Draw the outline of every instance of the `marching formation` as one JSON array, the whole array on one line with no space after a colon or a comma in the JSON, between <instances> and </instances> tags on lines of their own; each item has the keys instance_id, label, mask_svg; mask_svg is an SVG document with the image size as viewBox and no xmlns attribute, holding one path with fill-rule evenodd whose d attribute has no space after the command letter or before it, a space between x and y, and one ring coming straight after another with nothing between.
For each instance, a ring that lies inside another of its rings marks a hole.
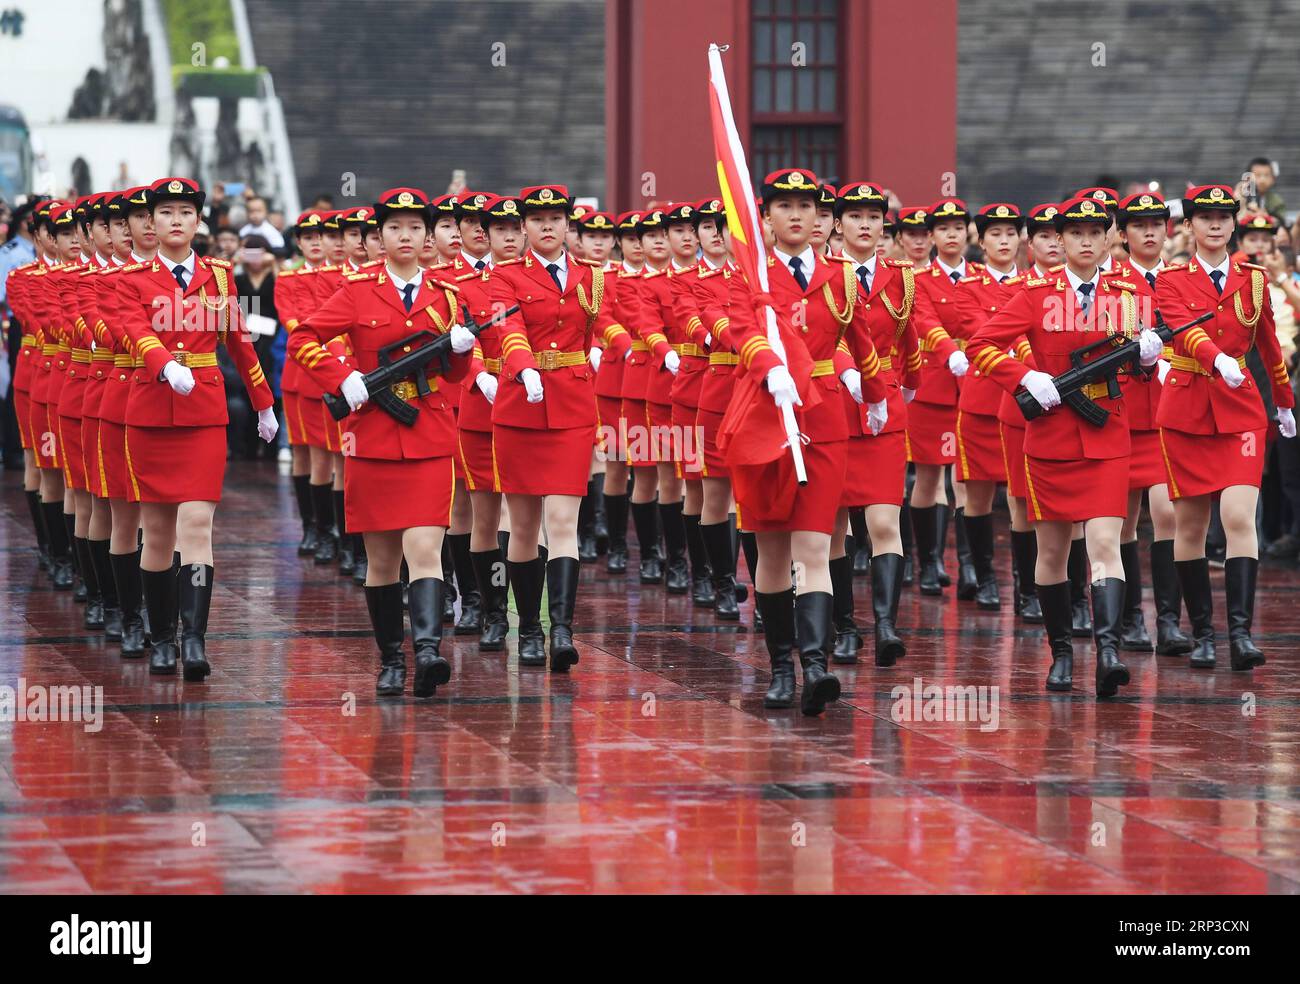
<instances>
[{"instance_id":1,"label":"marching formation","mask_svg":"<svg viewBox=\"0 0 1300 984\"><path fill-rule=\"evenodd\" d=\"M887 670L908 654L898 601L905 586L995 613L1004 603L995 570L994 500L1006 488L1015 617L1046 630L1046 690L1074 689L1074 638L1093 636L1096 695L1113 696L1130 679L1122 652L1149 652L1216 667L1216 626L1205 540L1214 499L1227 529L1226 606L1231 669L1245 672L1266 661L1251 637L1258 551L1255 518L1268 419L1244 357L1255 347L1268 370L1281 436L1294 438L1293 396L1274 330L1265 270L1231 251L1239 205L1226 184L1189 189L1181 207L1196 247L1190 263L1161 265L1171 211L1159 195L1094 188L1026 210L997 201L975 211L954 197L892 213L882 186L865 180L830 187L809 170L789 167L764 178L757 203L768 248L766 289L738 266L721 197L612 214L581 207L562 184L530 186L513 195L392 188L371 205L301 214L292 228L304 264L278 277L274 294L289 353L280 384L305 555L362 585L379 655L377 696L406 694L408 621L418 699L451 681L443 627L493 653L506 651L513 595L519 666L567 674L578 662L580 565L679 595L733 623L752 590L737 581L737 557L744 554L772 673L763 706L817 715L841 693L832 665L856 663L864 646L852 579L869 571L874 666ZM230 263L193 252L205 193L190 179L166 178L142 187L35 205L29 212L38 258L8 275L7 300L24 331L14 383L33 533L54 590L75 590L85 622L157 673L201 683L212 670L205 635L215 579L211 530L225 471L227 408L216 346L224 345L245 386L264 442L278 433L273 393L249 341ZM1146 633L1137 525L1144 500L1156 534L1147 554L1156 609L1156 641ZM793 414L805 482L799 480L781 418ZM952 529L959 563L951 576L943 560ZM965 259L973 223L984 262Z\"/></svg>"}]
</instances>

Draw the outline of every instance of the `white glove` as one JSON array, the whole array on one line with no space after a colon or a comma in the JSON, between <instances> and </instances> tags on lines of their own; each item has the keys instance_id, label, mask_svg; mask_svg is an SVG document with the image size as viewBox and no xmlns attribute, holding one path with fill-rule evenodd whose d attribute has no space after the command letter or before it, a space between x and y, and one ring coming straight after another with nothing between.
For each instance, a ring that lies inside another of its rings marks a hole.
<instances>
[{"instance_id":1,"label":"white glove","mask_svg":"<svg viewBox=\"0 0 1300 984\"><path fill-rule=\"evenodd\" d=\"M1287 438L1294 438L1296 434L1296 424L1294 415L1292 410L1287 408L1278 408L1278 421L1279 431L1282 437Z\"/></svg>"},{"instance_id":2,"label":"white glove","mask_svg":"<svg viewBox=\"0 0 1300 984\"><path fill-rule=\"evenodd\" d=\"M1045 410L1049 410L1061 404L1061 398L1056 388L1052 377L1047 373L1035 370L1029 370L1020 382L1033 397Z\"/></svg>"},{"instance_id":3,"label":"white glove","mask_svg":"<svg viewBox=\"0 0 1300 984\"><path fill-rule=\"evenodd\" d=\"M454 324L450 330L452 352L459 355L471 351L475 343L475 335L462 325Z\"/></svg>"},{"instance_id":4,"label":"white glove","mask_svg":"<svg viewBox=\"0 0 1300 984\"><path fill-rule=\"evenodd\" d=\"M916 390L904 387L900 387L903 398L905 404L912 402L916 394Z\"/></svg>"},{"instance_id":5,"label":"white glove","mask_svg":"<svg viewBox=\"0 0 1300 984\"><path fill-rule=\"evenodd\" d=\"M494 403L497 394L498 384L497 378L490 373L483 371L476 376L475 383L481 392L490 404Z\"/></svg>"},{"instance_id":6,"label":"white glove","mask_svg":"<svg viewBox=\"0 0 1300 984\"><path fill-rule=\"evenodd\" d=\"M1161 358L1157 363L1157 371L1158 381L1163 384L1171 368L1171 363Z\"/></svg>"},{"instance_id":7,"label":"white glove","mask_svg":"<svg viewBox=\"0 0 1300 984\"><path fill-rule=\"evenodd\" d=\"M1163 350L1164 342L1156 332L1150 329L1144 329L1139 336L1139 349L1141 366L1146 367L1154 365L1158 360Z\"/></svg>"},{"instance_id":8,"label":"white glove","mask_svg":"<svg viewBox=\"0 0 1300 984\"><path fill-rule=\"evenodd\" d=\"M1236 360L1221 352L1215 359L1213 364L1229 387L1235 389L1242 385L1245 378Z\"/></svg>"},{"instance_id":9,"label":"white glove","mask_svg":"<svg viewBox=\"0 0 1300 984\"><path fill-rule=\"evenodd\" d=\"M627 348L623 357L625 361L630 359L633 355L635 351L631 348Z\"/></svg>"},{"instance_id":10,"label":"white glove","mask_svg":"<svg viewBox=\"0 0 1300 984\"><path fill-rule=\"evenodd\" d=\"M340 388L341 393L349 405L350 410L356 411L368 401L369 395L362 373L354 370L343 381Z\"/></svg>"},{"instance_id":11,"label":"white glove","mask_svg":"<svg viewBox=\"0 0 1300 984\"><path fill-rule=\"evenodd\" d=\"M887 400L881 401L867 405L867 423L873 437L878 435L884 428L888 420Z\"/></svg>"},{"instance_id":12,"label":"white glove","mask_svg":"<svg viewBox=\"0 0 1300 984\"><path fill-rule=\"evenodd\" d=\"M593 347L588 356L593 372L598 372L602 359L602 349Z\"/></svg>"},{"instance_id":13,"label":"white glove","mask_svg":"<svg viewBox=\"0 0 1300 984\"><path fill-rule=\"evenodd\" d=\"M162 371L163 376L175 393L182 396L187 395L193 390L195 383L192 371L188 368L173 360L166 363Z\"/></svg>"},{"instance_id":14,"label":"white glove","mask_svg":"<svg viewBox=\"0 0 1300 984\"><path fill-rule=\"evenodd\" d=\"M665 354L664 365L670 372L676 375L679 369L680 363L680 357L676 351L670 350Z\"/></svg>"},{"instance_id":15,"label":"white glove","mask_svg":"<svg viewBox=\"0 0 1300 984\"><path fill-rule=\"evenodd\" d=\"M258 412L257 432L263 442L269 444L274 440L279 428L279 424L274 412L273 408L266 408Z\"/></svg>"},{"instance_id":16,"label":"white glove","mask_svg":"<svg viewBox=\"0 0 1300 984\"><path fill-rule=\"evenodd\" d=\"M953 376L959 378L965 375L969 368L969 361L964 352L959 350L952 353L949 358L947 364L949 370Z\"/></svg>"},{"instance_id":17,"label":"white glove","mask_svg":"<svg viewBox=\"0 0 1300 984\"><path fill-rule=\"evenodd\" d=\"M769 370L766 377L766 384L778 407L801 405L796 385L787 368L783 365L778 365Z\"/></svg>"},{"instance_id":18,"label":"white glove","mask_svg":"<svg viewBox=\"0 0 1300 984\"><path fill-rule=\"evenodd\" d=\"M538 403L542 401L544 395L542 382L539 371L532 368L524 368L518 376L525 388L528 403Z\"/></svg>"},{"instance_id":19,"label":"white glove","mask_svg":"<svg viewBox=\"0 0 1300 984\"><path fill-rule=\"evenodd\" d=\"M846 369L839 377L842 382L856 403L861 404L863 401L861 378L861 372L855 369Z\"/></svg>"}]
</instances>

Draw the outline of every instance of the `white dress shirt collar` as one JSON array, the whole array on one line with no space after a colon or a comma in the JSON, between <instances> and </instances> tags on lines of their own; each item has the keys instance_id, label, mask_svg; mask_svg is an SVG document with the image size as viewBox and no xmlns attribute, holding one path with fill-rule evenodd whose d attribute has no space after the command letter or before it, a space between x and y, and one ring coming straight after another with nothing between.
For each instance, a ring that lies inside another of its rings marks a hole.
<instances>
[{"instance_id":1,"label":"white dress shirt collar","mask_svg":"<svg viewBox=\"0 0 1300 984\"><path fill-rule=\"evenodd\" d=\"M413 284L416 288L412 293L412 308L416 299L418 297L424 273L424 269L418 269L415 277L409 281L404 280L393 272L391 268L386 264L385 269L394 286L398 293L399 299L404 302L404 291L407 286Z\"/></svg>"},{"instance_id":2,"label":"white dress shirt collar","mask_svg":"<svg viewBox=\"0 0 1300 984\"><path fill-rule=\"evenodd\" d=\"M1099 267L1102 272L1111 272L1113 265L1113 257L1108 251L1100 262Z\"/></svg>"},{"instance_id":3,"label":"white dress shirt collar","mask_svg":"<svg viewBox=\"0 0 1300 984\"><path fill-rule=\"evenodd\" d=\"M967 275L967 265L964 257L959 266L950 267L940 259L936 257L935 261L944 274L951 280L952 274L957 273L961 278Z\"/></svg>"},{"instance_id":4,"label":"white dress shirt collar","mask_svg":"<svg viewBox=\"0 0 1300 984\"><path fill-rule=\"evenodd\" d=\"M461 255L466 264L472 269L477 268L477 264L481 262L485 267L491 265L491 253L486 253L483 257L475 258L462 248Z\"/></svg>"},{"instance_id":5,"label":"white dress shirt collar","mask_svg":"<svg viewBox=\"0 0 1300 984\"><path fill-rule=\"evenodd\" d=\"M1156 265L1149 269L1145 268L1135 260L1130 257L1129 263L1137 273L1145 278L1148 273L1155 274L1165 267L1163 259L1158 259Z\"/></svg>"},{"instance_id":6,"label":"white dress shirt collar","mask_svg":"<svg viewBox=\"0 0 1300 984\"><path fill-rule=\"evenodd\" d=\"M562 250L557 258L553 261L549 261L544 258L535 249L531 251L535 261L542 265L543 271L551 263L558 265L558 274L562 290L567 287L568 260L567 252Z\"/></svg>"},{"instance_id":7,"label":"white dress shirt collar","mask_svg":"<svg viewBox=\"0 0 1300 984\"><path fill-rule=\"evenodd\" d=\"M1221 285L1225 283L1229 272L1231 257L1226 254L1223 261L1217 266L1213 266L1197 253L1195 259L1197 263L1202 267L1207 277L1215 270L1221 271L1223 275L1221 279Z\"/></svg>"},{"instance_id":8,"label":"white dress shirt collar","mask_svg":"<svg viewBox=\"0 0 1300 984\"><path fill-rule=\"evenodd\" d=\"M1097 297L1096 289L1099 283L1101 273L1100 269L1096 271L1090 281L1085 281L1079 277L1067 266L1065 270L1068 282L1078 298L1082 300L1083 296L1079 291L1079 286L1084 283L1088 283L1092 284L1093 289L1090 294L1090 298L1089 303Z\"/></svg>"},{"instance_id":9,"label":"white dress shirt collar","mask_svg":"<svg viewBox=\"0 0 1300 984\"><path fill-rule=\"evenodd\" d=\"M185 280L187 285L192 282L196 265L196 255L192 249L185 259L178 263L170 260L163 256L160 252L157 257L162 262L169 272L174 276L174 272L178 267L184 270L186 274Z\"/></svg>"},{"instance_id":10,"label":"white dress shirt collar","mask_svg":"<svg viewBox=\"0 0 1300 984\"><path fill-rule=\"evenodd\" d=\"M800 269L806 279L810 280L815 267L816 255L812 246L808 245L797 257L800 261ZM780 248L774 248L773 252L777 259L784 264L788 271L791 267L791 260L795 258L785 253Z\"/></svg>"}]
</instances>

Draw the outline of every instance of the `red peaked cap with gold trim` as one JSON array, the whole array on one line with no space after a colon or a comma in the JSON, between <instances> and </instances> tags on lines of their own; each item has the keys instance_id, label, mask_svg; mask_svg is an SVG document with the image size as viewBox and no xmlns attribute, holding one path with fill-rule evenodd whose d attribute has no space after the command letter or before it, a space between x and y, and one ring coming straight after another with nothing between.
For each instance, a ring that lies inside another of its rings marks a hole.
<instances>
[{"instance_id":1,"label":"red peaked cap with gold trim","mask_svg":"<svg viewBox=\"0 0 1300 984\"><path fill-rule=\"evenodd\" d=\"M927 229L932 230L937 223L942 221L959 220L966 222L970 220L970 213L965 202L959 198L951 197L938 199L931 207L925 221Z\"/></svg>"},{"instance_id":2,"label":"red peaked cap with gold trim","mask_svg":"<svg viewBox=\"0 0 1300 984\"><path fill-rule=\"evenodd\" d=\"M974 220L978 233L981 237L987 228L994 223L1004 222L1012 224L1018 231L1024 227L1024 218L1018 206L1008 203L991 203L986 205L975 215Z\"/></svg>"},{"instance_id":3,"label":"red peaked cap with gold trim","mask_svg":"<svg viewBox=\"0 0 1300 984\"><path fill-rule=\"evenodd\" d=\"M1067 223L1091 223L1108 227L1111 221L1111 215L1104 203L1091 197L1075 197L1062 203L1054 221L1058 231L1062 231Z\"/></svg>"},{"instance_id":4,"label":"red peaked cap with gold trim","mask_svg":"<svg viewBox=\"0 0 1300 984\"><path fill-rule=\"evenodd\" d=\"M455 214L458 220L468 217L479 216L487 204L492 200L500 196L494 193L471 191L461 191L456 197L455 208Z\"/></svg>"},{"instance_id":5,"label":"red peaked cap with gold trim","mask_svg":"<svg viewBox=\"0 0 1300 984\"><path fill-rule=\"evenodd\" d=\"M837 217L849 210L860 208L878 208L887 218L888 200L882 188L873 182L856 181L842 185L838 192L834 210Z\"/></svg>"},{"instance_id":6,"label":"red peaked cap with gold trim","mask_svg":"<svg viewBox=\"0 0 1300 984\"><path fill-rule=\"evenodd\" d=\"M805 168L787 168L772 172L765 177L760 187L759 202L766 203L783 194L806 194L812 196L816 202L820 194L819 182L814 172Z\"/></svg>"},{"instance_id":7,"label":"red peaked cap with gold trim","mask_svg":"<svg viewBox=\"0 0 1300 984\"><path fill-rule=\"evenodd\" d=\"M1165 201L1160 195L1150 191L1144 191L1126 197L1119 203L1117 217L1118 226L1122 229L1132 220L1146 218L1169 219L1170 211Z\"/></svg>"},{"instance_id":8,"label":"red peaked cap with gold trim","mask_svg":"<svg viewBox=\"0 0 1300 984\"><path fill-rule=\"evenodd\" d=\"M693 203L688 202L670 204L664 208L664 225L677 224L694 224L695 210Z\"/></svg>"},{"instance_id":9,"label":"red peaked cap with gold trim","mask_svg":"<svg viewBox=\"0 0 1300 984\"><path fill-rule=\"evenodd\" d=\"M75 220L75 203L58 203L50 210L47 221L55 232L72 227Z\"/></svg>"},{"instance_id":10,"label":"red peaked cap with gold trim","mask_svg":"<svg viewBox=\"0 0 1300 984\"><path fill-rule=\"evenodd\" d=\"M1225 211L1236 212L1239 207L1232 188L1227 185L1217 184L1210 184L1190 188L1185 194L1183 200L1183 217L1190 219L1195 211Z\"/></svg>"},{"instance_id":11,"label":"red peaked cap with gold trim","mask_svg":"<svg viewBox=\"0 0 1300 984\"><path fill-rule=\"evenodd\" d=\"M459 193L446 193L431 199L430 207L436 218L447 216L455 217L459 198Z\"/></svg>"},{"instance_id":12,"label":"red peaked cap with gold trim","mask_svg":"<svg viewBox=\"0 0 1300 984\"><path fill-rule=\"evenodd\" d=\"M613 216L606 212L592 210L588 210L577 221L580 232L605 232L614 233L616 229L616 224Z\"/></svg>"},{"instance_id":13,"label":"red peaked cap with gold trim","mask_svg":"<svg viewBox=\"0 0 1300 984\"><path fill-rule=\"evenodd\" d=\"M696 203L693 217L697 228L701 221L712 219L719 224L719 228L725 225L727 220L725 206L721 198L707 198Z\"/></svg>"},{"instance_id":14,"label":"red peaked cap with gold trim","mask_svg":"<svg viewBox=\"0 0 1300 984\"><path fill-rule=\"evenodd\" d=\"M574 203L571 208L569 215L569 221L575 223L580 223L584 216L594 211L589 205L578 203Z\"/></svg>"},{"instance_id":15,"label":"red peaked cap with gold trim","mask_svg":"<svg viewBox=\"0 0 1300 984\"><path fill-rule=\"evenodd\" d=\"M928 209L924 207L908 206L899 209L895 221L897 231L909 230L918 232L928 229L927 223Z\"/></svg>"},{"instance_id":16,"label":"red peaked cap with gold trim","mask_svg":"<svg viewBox=\"0 0 1300 984\"><path fill-rule=\"evenodd\" d=\"M667 224L663 207L645 210L642 214L637 226L637 231L641 234L654 230L665 229Z\"/></svg>"},{"instance_id":17,"label":"red peaked cap with gold trim","mask_svg":"<svg viewBox=\"0 0 1300 984\"><path fill-rule=\"evenodd\" d=\"M170 177L160 179L151 184L146 194L147 204L151 210L163 201L176 200L188 202L201 210L207 197L197 183L189 178Z\"/></svg>"},{"instance_id":18,"label":"red peaked cap with gold trim","mask_svg":"<svg viewBox=\"0 0 1300 984\"><path fill-rule=\"evenodd\" d=\"M1278 232L1278 222L1274 216L1264 213L1255 213L1237 223L1237 229L1239 233L1256 232L1262 232L1272 235Z\"/></svg>"},{"instance_id":19,"label":"red peaked cap with gold trim","mask_svg":"<svg viewBox=\"0 0 1300 984\"><path fill-rule=\"evenodd\" d=\"M640 223L643 213L641 210L629 210L618 215L616 224L620 235L635 234L639 233Z\"/></svg>"},{"instance_id":20,"label":"red peaked cap with gold trim","mask_svg":"<svg viewBox=\"0 0 1300 984\"><path fill-rule=\"evenodd\" d=\"M318 209L311 209L301 212L290 231L297 235L314 232L323 232L326 212Z\"/></svg>"},{"instance_id":21,"label":"red peaked cap with gold trim","mask_svg":"<svg viewBox=\"0 0 1300 984\"><path fill-rule=\"evenodd\" d=\"M492 195L478 213L484 226L488 226L495 222L505 222L509 221L518 222L522 221L522 209L520 199L509 196Z\"/></svg>"},{"instance_id":22,"label":"red peaked cap with gold trim","mask_svg":"<svg viewBox=\"0 0 1300 984\"><path fill-rule=\"evenodd\" d=\"M341 226L339 220L342 210L326 210L322 212L323 226L325 230L333 232L341 232Z\"/></svg>"},{"instance_id":23,"label":"red peaked cap with gold trim","mask_svg":"<svg viewBox=\"0 0 1300 984\"><path fill-rule=\"evenodd\" d=\"M1090 198L1103 204L1107 210L1113 214L1118 210L1118 192L1114 189L1102 186L1096 186L1079 190L1072 198Z\"/></svg>"},{"instance_id":24,"label":"red peaked cap with gold trim","mask_svg":"<svg viewBox=\"0 0 1300 984\"><path fill-rule=\"evenodd\" d=\"M819 184L818 193L817 206L819 210L824 209L834 210L838 197L838 191L834 185L827 183Z\"/></svg>"},{"instance_id":25,"label":"red peaked cap with gold trim","mask_svg":"<svg viewBox=\"0 0 1300 984\"><path fill-rule=\"evenodd\" d=\"M390 215L423 215L429 224L433 224L433 214L427 195L417 188L399 187L383 192L375 204L376 220L379 225L383 224Z\"/></svg>"},{"instance_id":26,"label":"red peaked cap with gold trim","mask_svg":"<svg viewBox=\"0 0 1300 984\"><path fill-rule=\"evenodd\" d=\"M359 228L364 231L369 225L376 224L374 217L374 210L372 206L362 205L341 210L338 214L337 219L339 226L344 229L351 228Z\"/></svg>"},{"instance_id":27,"label":"red peaked cap with gold trim","mask_svg":"<svg viewBox=\"0 0 1300 984\"><path fill-rule=\"evenodd\" d=\"M1059 203L1050 202L1037 204L1030 208L1027 215L1027 224L1031 234L1042 229L1048 229L1055 230L1055 217L1060 209Z\"/></svg>"},{"instance_id":28,"label":"red peaked cap with gold trim","mask_svg":"<svg viewBox=\"0 0 1300 984\"><path fill-rule=\"evenodd\" d=\"M558 209L564 211L567 217L572 207L572 202L567 186L560 184L546 184L522 188L519 195L524 212L552 209Z\"/></svg>"}]
</instances>

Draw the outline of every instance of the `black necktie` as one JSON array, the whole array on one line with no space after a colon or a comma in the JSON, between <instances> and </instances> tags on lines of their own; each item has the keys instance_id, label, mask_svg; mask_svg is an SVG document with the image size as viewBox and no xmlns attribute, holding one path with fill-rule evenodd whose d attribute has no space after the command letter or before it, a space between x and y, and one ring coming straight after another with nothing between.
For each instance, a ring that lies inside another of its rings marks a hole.
<instances>
[{"instance_id":1,"label":"black necktie","mask_svg":"<svg viewBox=\"0 0 1300 984\"><path fill-rule=\"evenodd\" d=\"M959 271L954 271L949 274L952 283L956 284L961 279L961 275Z\"/></svg>"},{"instance_id":2,"label":"black necktie","mask_svg":"<svg viewBox=\"0 0 1300 984\"><path fill-rule=\"evenodd\" d=\"M806 290L808 283L807 278L802 271L802 260L798 257L792 257L789 262L790 271L802 290Z\"/></svg>"},{"instance_id":3,"label":"black necktie","mask_svg":"<svg viewBox=\"0 0 1300 984\"><path fill-rule=\"evenodd\" d=\"M866 266L865 265L857 267L857 276L865 292L870 292L872 280Z\"/></svg>"},{"instance_id":4,"label":"black necktie","mask_svg":"<svg viewBox=\"0 0 1300 984\"><path fill-rule=\"evenodd\" d=\"M548 263L546 268L559 290L563 293L564 287L560 277L559 267L557 263Z\"/></svg>"},{"instance_id":5,"label":"black necktie","mask_svg":"<svg viewBox=\"0 0 1300 984\"><path fill-rule=\"evenodd\" d=\"M481 271L486 265L485 260L480 259L475 262L474 267L476 271Z\"/></svg>"},{"instance_id":6,"label":"black necktie","mask_svg":"<svg viewBox=\"0 0 1300 984\"><path fill-rule=\"evenodd\" d=\"M178 265L172 268L173 275L179 285L182 292L186 289L187 284L186 279L186 272L183 266Z\"/></svg>"},{"instance_id":7,"label":"black necktie","mask_svg":"<svg viewBox=\"0 0 1300 984\"><path fill-rule=\"evenodd\" d=\"M1010 279L1010 275L1002 275L999 279L999 283L1004 283Z\"/></svg>"},{"instance_id":8,"label":"black necktie","mask_svg":"<svg viewBox=\"0 0 1300 984\"><path fill-rule=\"evenodd\" d=\"M1156 277L1154 273L1148 271L1145 273L1145 277L1150 287L1154 290L1156 283Z\"/></svg>"},{"instance_id":9,"label":"black necktie","mask_svg":"<svg viewBox=\"0 0 1300 984\"><path fill-rule=\"evenodd\" d=\"M1081 310L1086 315L1090 307L1091 297L1094 286L1092 283L1081 283L1078 288L1078 291L1081 296Z\"/></svg>"},{"instance_id":10,"label":"black necktie","mask_svg":"<svg viewBox=\"0 0 1300 984\"><path fill-rule=\"evenodd\" d=\"M413 283L408 283L403 289L403 300L406 311L410 311L412 307L414 294L417 284Z\"/></svg>"},{"instance_id":11,"label":"black necktie","mask_svg":"<svg viewBox=\"0 0 1300 984\"><path fill-rule=\"evenodd\" d=\"M1225 274L1220 270L1214 270L1210 272L1210 277L1213 283L1217 293L1222 294L1223 290L1223 285L1222 281Z\"/></svg>"}]
</instances>

